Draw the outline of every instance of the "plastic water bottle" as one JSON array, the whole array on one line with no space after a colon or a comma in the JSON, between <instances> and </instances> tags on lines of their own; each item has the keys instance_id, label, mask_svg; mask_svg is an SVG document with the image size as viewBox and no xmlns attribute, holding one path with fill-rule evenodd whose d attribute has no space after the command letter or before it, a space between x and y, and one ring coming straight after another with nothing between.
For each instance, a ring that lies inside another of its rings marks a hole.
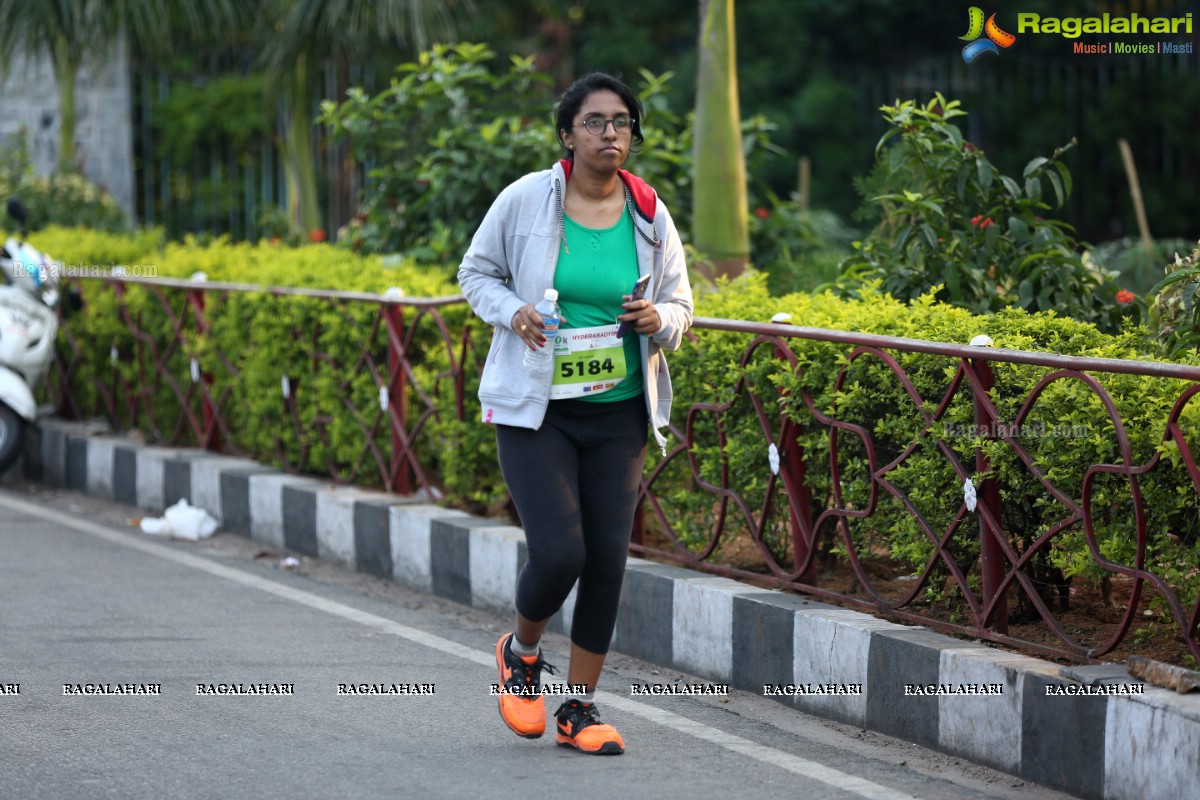
<instances>
[{"instance_id":1,"label":"plastic water bottle","mask_svg":"<svg viewBox=\"0 0 1200 800\"><path fill-rule=\"evenodd\" d=\"M542 332L547 341L544 346L536 350L526 349L523 358L524 366L534 375L549 375L553 369L554 351L554 340L560 323L561 315L557 304L558 292L554 289L546 289L543 299L536 304L535 309L542 320Z\"/></svg>"}]
</instances>

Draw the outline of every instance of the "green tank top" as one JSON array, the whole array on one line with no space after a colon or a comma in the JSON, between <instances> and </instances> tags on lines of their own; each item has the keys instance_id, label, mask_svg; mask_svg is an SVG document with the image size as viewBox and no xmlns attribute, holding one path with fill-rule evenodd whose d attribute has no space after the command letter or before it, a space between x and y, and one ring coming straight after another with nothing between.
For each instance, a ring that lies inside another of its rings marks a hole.
<instances>
[{"instance_id":1,"label":"green tank top","mask_svg":"<svg viewBox=\"0 0 1200 800\"><path fill-rule=\"evenodd\" d=\"M617 315L624 313L622 297L630 292L639 275L633 222L624 211L616 225L606 229L586 228L565 215L566 245L561 245L554 283L559 295L558 303L563 317L562 328L582 328L615 324ZM626 377L612 389L597 395L579 398L591 402L615 402L640 395L643 391L639 334L629 334L622 339L627 369Z\"/></svg>"}]
</instances>

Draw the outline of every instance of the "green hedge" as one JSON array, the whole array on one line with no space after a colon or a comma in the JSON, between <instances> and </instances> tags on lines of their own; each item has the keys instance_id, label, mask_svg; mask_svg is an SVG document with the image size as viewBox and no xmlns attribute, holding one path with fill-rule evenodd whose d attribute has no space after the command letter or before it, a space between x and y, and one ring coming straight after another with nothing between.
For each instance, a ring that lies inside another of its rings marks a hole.
<instances>
[{"instance_id":1,"label":"green hedge","mask_svg":"<svg viewBox=\"0 0 1200 800\"><path fill-rule=\"evenodd\" d=\"M752 510L762 508L769 474L765 437L747 397L757 393L770 413L783 389L791 394L784 407L800 427L809 485L818 513L831 499L828 427L818 424L798 397L808 391L818 411L863 427L874 441L877 470L918 442L916 449L886 476L928 520L935 535L943 534L963 502L963 483L930 436L920 436L925 419L890 369L875 357L860 357L849 367L841 393L834 391L836 377L853 347L818 341L789 340L802 368L784 371L769 349L760 350L743 372L755 389L736 398L733 391L750 338L743 334L698 330L698 345L686 347L672 359L680 425L690 403L732 403L731 412L719 416L727 446L719 448L716 413L697 418L695 452L704 480L717 484L725 467ZM933 301L929 294L909 306L870 288L860 301L844 301L830 294L769 297L763 280L752 276L698 301L699 316L765 321L778 312L790 313L794 325L966 344L976 335L988 335L999 348L1106 358L1160 360L1142 327L1107 336L1088 324L1049 314L1009 310L981 317ZM1200 588L1195 550L1199 537L1197 496L1174 444L1160 445L1166 418L1188 381L1095 373L1121 415L1135 464L1146 464L1161 447L1166 460L1140 480L1149 537L1146 567L1179 589L1186 605ZM1058 490L1079 503L1084 473L1091 464L1122 464L1112 423L1096 395L1077 380L1058 380L1048 387L1025 420L1020 442ZM986 441L974 434L971 392L964 380L934 432L947 443L978 486L983 476L974 473L976 446L984 447L1001 490L1004 531L1019 553L1067 513L1003 442ZM889 558L916 573L934 551L929 537L901 502L882 492L874 515L849 523L860 556ZM1108 476L1095 482L1092 506L1100 552L1115 563L1134 566L1136 545L1131 494L1127 479ZM932 413L944 397L958 363L951 358L890 351ZM1011 423L1030 390L1052 369L994 362L996 384L991 393L1002 423ZM711 494L696 492L678 468L669 510L700 546L716 514ZM852 433L839 435L843 508L866 508L871 484L865 449ZM1082 525L1077 523L1053 539L1044 556L1065 575L1101 576L1088 553ZM969 567L978 554L978 521L971 514L950 541L956 562ZM776 502L776 523L768 528L766 540L781 559L787 560L786 506ZM1180 421L1185 431L1196 432L1200 407L1191 402ZM1179 361L1200 365L1194 350ZM933 581L928 594L938 596L943 582ZM835 529L827 524L820 533L832 537Z\"/></svg>"},{"instance_id":2,"label":"green hedge","mask_svg":"<svg viewBox=\"0 0 1200 800\"><path fill-rule=\"evenodd\" d=\"M22 129L17 147L0 148L0 199L5 201L12 196L19 196L27 209L27 225L32 232L53 225L74 225L116 232L129 231L130 225L118 203L108 192L91 183L80 174L72 173L44 177L36 174L29 160ZM0 228L12 230L14 222L3 215Z\"/></svg>"},{"instance_id":3,"label":"green hedge","mask_svg":"<svg viewBox=\"0 0 1200 800\"><path fill-rule=\"evenodd\" d=\"M100 281L82 281L85 311L69 320L71 346L64 335L60 345L75 365L71 387L83 415L105 415L114 410L120 424L141 430L152 440L174 440L180 420L180 395L190 391L193 359L213 381L211 390L230 429L224 436L227 448L304 471L378 485L381 479L367 450L371 439L385 455L391 451L389 426L376 424L380 393L371 369L387 377L387 336L374 303L335 303L304 297L276 297L264 292L213 293L206 299L210 330L202 335L181 290L161 290L166 306L145 286L129 285L123 301ZM127 274L186 279L202 271L209 281L316 288L381 294L396 286L410 299L454 295L458 288L439 270L420 268L409 261L390 268L378 257L365 257L325 244L294 248L276 245L184 242L163 244L156 232L124 237L80 230L50 229L32 237L33 245L68 265L125 266ZM405 305L404 324L417 327L408 357L416 383L438 407L454 409L452 385L447 377L451 356L442 343L436 318ZM170 380L154 379L155 349L134 340L122 313L159 341L157 350ZM430 435L418 438L420 462L436 476L445 446ZM439 311L455 344L469 320L469 309L462 303ZM125 386L150 395L149 410L129 411ZM409 390L410 427L426 410L417 390ZM296 399L296 419L284 406L282 388L285 375ZM182 322L184 347L172 348L172 317ZM187 406L198 419L202 414L199 393L193 390Z\"/></svg>"},{"instance_id":4,"label":"green hedge","mask_svg":"<svg viewBox=\"0 0 1200 800\"><path fill-rule=\"evenodd\" d=\"M874 440L878 469L916 442L915 450L887 477L941 534L962 504L962 483L930 436L920 436L924 418L887 367L877 358L861 357L850 366L842 391L834 392L835 379L852 348L823 341L789 340L801 368L793 373L764 347L742 367L748 335L695 329L696 339L669 357L676 391L675 424L682 430L692 403L731 404L727 413L699 413L693 432L701 480L720 485L723 469L755 515L762 509L770 476L766 439L749 397L761 397L770 425L777 425L780 390L791 393L783 407L799 425L809 485L817 510L830 503L829 433L797 398L807 391L819 411L864 428ZM247 293L229 296L216 311L207 337L188 329L188 348L169 358L171 375L186 387L193 353L229 398L224 409L241 449L318 474L330 463L337 478L352 477L367 443L351 409L377 409L378 390L359 354L368 338L371 364L387 366L384 335L370 335L375 309ZM1116 335L1052 314L1008 310L982 317L923 297L908 306L867 285L860 299L844 300L829 294L770 297L763 276L750 274L715 292L697 295L697 316L765 321L785 311L796 325L964 344L979 333L991 337L997 347L1078 356L1155 360L1144 328L1131 328ZM441 270L425 271L410 263L397 268L329 246L160 244L153 233L134 238L52 229L37 236L33 244L67 261L156 265L161 276L187 276L203 270L210 279L379 292L397 284L411 297L456 294ZM410 357L419 382L440 411L420 431L418 454L453 504L497 512L507 502L490 427L478 423L478 366L469 367L462 422L444 373L450 361L431 320L420 322ZM1112 424L1096 396L1076 379L1051 383L1024 424L1033 432L1019 440L1064 495L1078 501L1088 465L1122 462ZM1163 465L1139 479L1150 534L1145 566L1177 588L1186 605L1200 588L1195 550L1199 537L1197 498L1174 444L1166 444ZM1067 513L1032 477L1008 446L974 436L970 389L962 385L935 431L972 474L976 446L985 447L1002 494L1004 530L1019 551ZM117 372L137 385L140 350L124 328L113 293L87 281L87 310L70 324L82 356L73 387L93 411L101 407L114 345L122 357ZM1165 420L1186 382L1124 375L1096 375L1122 416L1135 464L1144 464L1158 452ZM858 552L915 573L933 550L929 536L899 501L884 493L874 514L849 526ZM652 486L686 545L699 547L707 539L716 515L715 498L696 483L686 458L675 457ZM1098 480L1092 506L1103 556L1126 566L1136 563L1129 481L1110 477ZM939 404L958 365L952 358L892 352L930 410ZM993 396L1002 422L1009 423L1046 368L996 362ZM853 434L840 436L843 507L865 509L871 485L864 447ZM1053 539L1043 560L1068 576L1099 577L1078 523ZM462 304L441 311L454 338L470 326L466 363L476 366L486 351L489 332ZM130 288L126 302L144 330L170 332L163 308L144 290ZM968 568L978 555L978 515L969 515L949 544L956 561ZM789 561L786 504L776 498L766 540L782 563ZM177 403L168 387L159 386L153 400L161 436L178 418ZM300 426L284 415L279 386L285 373L298 388ZM1183 430L1195 432L1200 413L1195 402L1184 411ZM387 428L375 434L376 445L388 452ZM938 597L945 582L933 580L927 593ZM733 392L743 374L752 391ZM310 433L327 416L323 438ZM174 292L171 304L181 314L181 293ZM1179 360L1200 364L1191 350ZM829 525L820 532L836 542Z\"/></svg>"}]
</instances>

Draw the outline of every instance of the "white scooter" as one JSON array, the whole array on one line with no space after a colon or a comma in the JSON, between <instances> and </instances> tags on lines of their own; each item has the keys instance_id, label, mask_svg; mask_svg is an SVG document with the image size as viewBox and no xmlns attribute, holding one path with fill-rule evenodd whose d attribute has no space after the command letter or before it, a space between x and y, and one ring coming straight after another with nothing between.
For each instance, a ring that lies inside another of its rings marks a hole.
<instances>
[{"instance_id":1,"label":"white scooter","mask_svg":"<svg viewBox=\"0 0 1200 800\"><path fill-rule=\"evenodd\" d=\"M20 453L24 427L37 419L35 393L45 378L54 355L58 324L57 308L59 303L59 265L49 262L45 256L23 241L10 237L0 252L0 475L17 460ZM20 225L22 240L27 232L27 211L18 197L8 201L7 214Z\"/></svg>"}]
</instances>

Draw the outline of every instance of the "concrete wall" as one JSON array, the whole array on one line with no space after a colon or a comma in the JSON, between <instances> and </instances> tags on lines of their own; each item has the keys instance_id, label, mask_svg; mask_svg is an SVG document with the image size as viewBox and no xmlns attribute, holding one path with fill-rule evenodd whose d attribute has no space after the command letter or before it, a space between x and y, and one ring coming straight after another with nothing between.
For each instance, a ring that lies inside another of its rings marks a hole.
<instances>
[{"instance_id":1,"label":"concrete wall","mask_svg":"<svg viewBox=\"0 0 1200 800\"><path fill-rule=\"evenodd\" d=\"M76 149L78 165L90 181L106 189L129 216L134 213L134 184L131 82L127 54L122 43L112 53L85 65L76 80ZM39 175L49 176L57 170L61 117L53 71L48 58L26 55L18 57L0 80L0 147L13 142L24 131L30 158Z\"/></svg>"}]
</instances>

